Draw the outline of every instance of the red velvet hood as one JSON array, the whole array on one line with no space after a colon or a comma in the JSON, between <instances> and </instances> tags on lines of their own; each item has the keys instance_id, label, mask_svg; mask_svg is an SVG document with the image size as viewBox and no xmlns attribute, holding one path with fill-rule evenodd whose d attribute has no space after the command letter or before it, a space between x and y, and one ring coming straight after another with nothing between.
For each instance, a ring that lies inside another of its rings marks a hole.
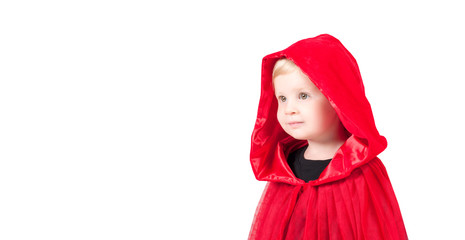
<instances>
[{"instance_id":1,"label":"red velvet hood","mask_svg":"<svg viewBox=\"0 0 465 240\"><path fill-rule=\"evenodd\" d=\"M328 99L345 128L351 135L342 146L338 149L329 165L322 173L319 179L307 183L311 185L318 185L347 177L354 169L373 159L387 147L387 140L379 134L375 124L370 104L365 95L364 87L356 60L337 38L327 34L317 36L299 41L285 49L265 56L262 61L261 92L257 117L252 136L250 157L252 168L256 178L261 181L280 182L296 185L306 184L304 181L295 177L286 160L289 153L309 143L307 141L297 140L287 134L280 125L277 119L277 101L274 95L272 84L272 71L276 61L284 57L290 59L300 68Z\"/></svg>"}]
</instances>

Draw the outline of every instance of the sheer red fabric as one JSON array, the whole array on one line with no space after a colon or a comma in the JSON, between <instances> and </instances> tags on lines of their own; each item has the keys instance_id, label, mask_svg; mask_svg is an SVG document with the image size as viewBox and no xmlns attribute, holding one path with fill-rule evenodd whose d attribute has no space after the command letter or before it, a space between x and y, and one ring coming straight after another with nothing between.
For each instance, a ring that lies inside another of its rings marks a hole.
<instances>
[{"instance_id":1,"label":"sheer red fabric","mask_svg":"<svg viewBox=\"0 0 465 240\"><path fill-rule=\"evenodd\" d=\"M339 40L328 34L323 34L316 37L299 41L281 51L265 56L262 62L261 94L256 122L252 135L250 159L255 178L261 181L268 181L256 210L249 236L249 240L276 239L294 240L301 239L390 239L395 240L408 239L399 207L385 167L377 156L387 147L387 140L377 132L370 104L366 98L362 79L356 61ZM273 92L271 75L275 62L284 57L290 59L300 68L328 99L350 136L334 155L332 160L317 180L306 182L295 177L286 160L289 153L307 144L307 141L297 140L285 133L276 119L277 102Z\"/></svg>"}]
</instances>

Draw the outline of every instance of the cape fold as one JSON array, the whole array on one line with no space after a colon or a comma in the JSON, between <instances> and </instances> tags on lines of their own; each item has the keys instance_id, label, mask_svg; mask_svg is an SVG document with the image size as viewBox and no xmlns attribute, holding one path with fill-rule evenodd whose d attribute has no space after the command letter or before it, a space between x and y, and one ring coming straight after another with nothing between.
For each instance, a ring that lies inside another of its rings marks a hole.
<instances>
[{"instance_id":1,"label":"cape fold","mask_svg":"<svg viewBox=\"0 0 465 240\"><path fill-rule=\"evenodd\" d=\"M398 205L385 169L380 160L376 158L367 164L353 171L350 176L341 180L317 186L305 185L294 185L278 182L268 182L263 193L255 214L252 227L248 239L312 239L316 240L339 239L390 239L395 240L408 239Z\"/></svg>"}]
</instances>

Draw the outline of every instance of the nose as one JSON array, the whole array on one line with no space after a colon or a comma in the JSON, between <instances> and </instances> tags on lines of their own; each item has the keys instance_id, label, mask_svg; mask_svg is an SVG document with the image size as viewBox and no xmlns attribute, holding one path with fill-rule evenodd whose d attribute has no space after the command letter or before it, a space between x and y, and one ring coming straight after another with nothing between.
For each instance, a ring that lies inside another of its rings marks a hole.
<instances>
[{"instance_id":1,"label":"nose","mask_svg":"<svg viewBox=\"0 0 465 240\"><path fill-rule=\"evenodd\" d=\"M288 103L286 105L284 113L287 115L292 115L298 113L298 109L295 102L293 101L288 101Z\"/></svg>"}]
</instances>

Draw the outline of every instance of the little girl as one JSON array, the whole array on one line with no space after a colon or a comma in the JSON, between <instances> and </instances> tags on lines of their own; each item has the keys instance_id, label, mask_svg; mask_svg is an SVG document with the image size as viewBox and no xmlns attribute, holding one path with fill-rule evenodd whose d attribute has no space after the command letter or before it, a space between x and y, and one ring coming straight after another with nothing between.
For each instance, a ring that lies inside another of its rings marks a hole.
<instances>
[{"instance_id":1,"label":"little girl","mask_svg":"<svg viewBox=\"0 0 465 240\"><path fill-rule=\"evenodd\" d=\"M284 50L265 56L262 63L261 94L257 118L253 132L250 159L253 171L257 180L268 181L257 208L248 239L284 239L288 240L307 239L390 239L395 240L408 239L399 207L385 167L377 156L387 147L387 140L377 132L371 108L365 94L363 84L356 60L336 38L326 33L315 37L299 41Z\"/></svg>"}]
</instances>

